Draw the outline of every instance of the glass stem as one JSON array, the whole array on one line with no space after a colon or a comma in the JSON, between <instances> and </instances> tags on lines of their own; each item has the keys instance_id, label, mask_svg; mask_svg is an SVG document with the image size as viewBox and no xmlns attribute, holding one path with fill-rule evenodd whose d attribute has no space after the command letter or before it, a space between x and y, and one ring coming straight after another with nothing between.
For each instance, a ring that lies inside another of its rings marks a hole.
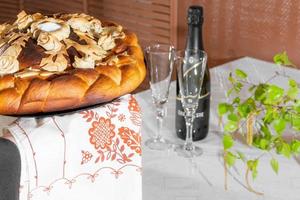
<instances>
[{"instance_id":1,"label":"glass stem","mask_svg":"<svg viewBox=\"0 0 300 200\"><path fill-rule=\"evenodd\" d=\"M158 106L157 104L156 111L157 127L156 135L155 139L158 140L162 139L161 138L161 133L163 122L164 117L165 113L164 110L164 106L163 104L159 104Z\"/></svg>"},{"instance_id":2,"label":"glass stem","mask_svg":"<svg viewBox=\"0 0 300 200\"><path fill-rule=\"evenodd\" d=\"M186 126L186 138L184 146L184 149L187 151L192 151L194 147L193 144L193 137L192 139L193 133L193 126L194 116L194 112L191 110L186 110L185 116Z\"/></svg>"}]
</instances>

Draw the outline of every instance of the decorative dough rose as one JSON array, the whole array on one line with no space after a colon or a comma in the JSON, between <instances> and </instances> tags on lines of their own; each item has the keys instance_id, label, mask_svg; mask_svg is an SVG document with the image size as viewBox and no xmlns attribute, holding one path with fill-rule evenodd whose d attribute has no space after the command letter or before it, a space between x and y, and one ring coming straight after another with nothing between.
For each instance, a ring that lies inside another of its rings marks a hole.
<instances>
[{"instance_id":1,"label":"decorative dough rose","mask_svg":"<svg viewBox=\"0 0 300 200\"><path fill-rule=\"evenodd\" d=\"M70 33L70 27L68 24L61 20L52 18L48 18L34 23L31 26L31 33L33 33L33 37L36 38L38 37L41 32L46 32L54 36L60 41L65 39L69 37ZM53 28L54 25L61 28L54 29L56 30L48 30L46 29Z\"/></svg>"},{"instance_id":2,"label":"decorative dough rose","mask_svg":"<svg viewBox=\"0 0 300 200\"><path fill-rule=\"evenodd\" d=\"M17 59L15 58L17 57L12 56L2 55L0 58L0 75L3 75L13 73L18 71L19 69L19 63Z\"/></svg>"},{"instance_id":3,"label":"decorative dough rose","mask_svg":"<svg viewBox=\"0 0 300 200\"><path fill-rule=\"evenodd\" d=\"M17 18L16 22L15 22L20 30L23 29L27 28L33 21L33 19L31 15L27 15L25 11L20 12L17 16Z\"/></svg>"},{"instance_id":4,"label":"decorative dough rose","mask_svg":"<svg viewBox=\"0 0 300 200\"><path fill-rule=\"evenodd\" d=\"M96 19L94 19L90 21L90 24L91 30L95 32L96 33L100 33L102 30L102 28L100 20Z\"/></svg>"},{"instance_id":5,"label":"decorative dough rose","mask_svg":"<svg viewBox=\"0 0 300 200\"><path fill-rule=\"evenodd\" d=\"M53 55L48 56L50 57L44 58L42 59L40 65L43 66L42 69L47 70L45 71L56 72L60 72L64 71L67 67L68 62L64 56L63 54L59 54L55 57L57 58L53 61Z\"/></svg>"},{"instance_id":6,"label":"decorative dough rose","mask_svg":"<svg viewBox=\"0 0 300 200\"><path fill-rule=\"evenodd\" d=\"M78 30L82 32L89 32L91 27L91 25L87 18L81 17L74 17L70 19L69 19L67 23L70 25L73 29Z\"/></svg>"},{"instance_id":7,"label":"decorative dough rose","mask_svg":"<svg viewBox=\"0 0 300 200\"><path fill-rule=\"evenodd\" d=\"M100 37L98 41L98 44L103 50L107 51L113 49L116 45L114 41L114 40L111 35L106 35L101 37Z\"/></svg>"},{"instance_id":8,"label":"decorative dough rose","mask_svg":"<svg viewBox=\"0 0 300 200\"><path fill-rule=\"evenodd\" d=\"M7 48L2 55L3 56L9 56L17 58L19 55L22 49L22 47L20 45L16 44L14 45L13 45Z\"/></svg>"},{"instance_id":9,"label":"decorative dough rose","mask_svg":"<svg viewBox=\"0 0 300 200\"><path fill-rule=\"evenodd\" d=\"M82 58L80 58L76 56L75 59L74 64L73 62L73 67L78 68L94 68L95 64L95 60L90 57L91 56L86 56Z\"/></svg>"},{"instance_id":10,"label":"decorative dough rose","mask_svg":"<svg viewBox=\"0 0 300 200\"><path fill-rule=\"evenodd\" d=\"M0 24L0 35L7 29L7 25L5 24Z\"/></svg>"},{"instance_id":11,"label":"decorative dough rose","mask_svg":"<svg viewBox=\"0 0 300 200\"><path fill-rule=\"evenodd\" d=\"M60 43L58 39L54 36L53 35L46 32L41 32L38 37L37 42L37 44L41 46L48 51L58 52L61 48L62 47L62 43Z\"/></svg>"}]
</instances>

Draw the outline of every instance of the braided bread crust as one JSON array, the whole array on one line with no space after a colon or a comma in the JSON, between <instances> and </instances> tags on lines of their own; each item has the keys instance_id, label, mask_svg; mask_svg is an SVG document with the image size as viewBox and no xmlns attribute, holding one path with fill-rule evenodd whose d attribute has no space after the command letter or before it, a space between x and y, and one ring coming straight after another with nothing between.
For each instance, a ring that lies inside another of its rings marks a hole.
<instances>
[{"instance_id":1,"label":"braided bread crust","mask_svg":"<svg viewBox=\"0 0 300 200\"><path fill-rule=\"evenodd\" d=\"M63 74L50 76L46 78L40 75L27 77L17 77L12 74L5 75L0 78L0 114L5 115L18 115L44 113L69 110L97 104L107 102L125 94L129 93L138 87L145 77L146 71L144 61L143 53L138 43L136 35L128 31L125 31L125 38L113 49L116 56L120 52L126 50L128 56L121 58L113 65L97 66L93 69L85 69L75 68L67 71Z\"/></svg>"}]
</instances>

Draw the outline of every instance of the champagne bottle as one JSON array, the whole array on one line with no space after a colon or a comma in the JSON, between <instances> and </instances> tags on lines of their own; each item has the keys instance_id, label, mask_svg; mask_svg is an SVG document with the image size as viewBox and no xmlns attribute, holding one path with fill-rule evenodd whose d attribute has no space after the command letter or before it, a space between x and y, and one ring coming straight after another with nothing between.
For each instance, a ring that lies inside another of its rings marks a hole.
<instances>
[{"instance_id":1,"label":"champagne bottle","mask_svg":"<svg viewBox=\"0 0 300 200\"><path fill-rule=\"evenodd\" d=\"M210 80L209 71L207 67L206 69L200 96L199 98L198 107L196 112L196 116L194 120L193 129L193 141L197 141L205 138L209 130L209 123L210 101ZM186 49L198 49L203 50L202 34L203 14L203 8L199 6L190 6L188 10L188 14L187 19L188 23L188 32L186 44ZM180 99L179 84L177 79L177 88L176 109L176 128L177 136L182 139L186 139L186 128L184 115L184 111Z\"/></svg>"}]
</instances>

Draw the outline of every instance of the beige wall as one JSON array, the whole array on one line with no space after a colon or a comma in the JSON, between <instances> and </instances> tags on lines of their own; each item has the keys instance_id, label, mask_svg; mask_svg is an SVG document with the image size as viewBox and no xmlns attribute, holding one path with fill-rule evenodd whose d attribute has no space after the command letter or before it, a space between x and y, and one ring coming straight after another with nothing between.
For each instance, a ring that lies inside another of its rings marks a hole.
<instances>
[{"instance_id":1,"label":"beige wall","mask_svg":"<svg viewBox=\"0 0 300 200\"><path fill-rule=\"evenodd\" d=\"M178 0L178 46L182 48L185 44L186 24L186 12L188 5L194 4L203 5L205 10L204 35L204 45L209 54L210 60L210 65L215 65L244 56L250 56L271 61L274 54L281 51L286 50L293 61L300 67L300 1L292 0L203 0Z\"/></svg>"},{"instance_id":2,"label":"beige wall","mask_svg":"<svg viewBox=\"0 0 300 200\"><path fill-rule=\"evenodd\" d=\"M296 0L121 0L38 0L0 0L0 22L11 20L15 17L19 10L24 9L30 12L41 12L45 13L66 12L86 12L101 18L109 19L118 22L137 33L143 46L153 42L172 43L183 49L185 45L186 29L186 13L188 6L192 4L203 5L205 10L204 35L204 45L209 55L210 67L231 60L245 56L250 56L266 60L271 60L274 54L281 51L286 50L291 58L300 67L300 1Z\"/></svg>"}]
</instances>

